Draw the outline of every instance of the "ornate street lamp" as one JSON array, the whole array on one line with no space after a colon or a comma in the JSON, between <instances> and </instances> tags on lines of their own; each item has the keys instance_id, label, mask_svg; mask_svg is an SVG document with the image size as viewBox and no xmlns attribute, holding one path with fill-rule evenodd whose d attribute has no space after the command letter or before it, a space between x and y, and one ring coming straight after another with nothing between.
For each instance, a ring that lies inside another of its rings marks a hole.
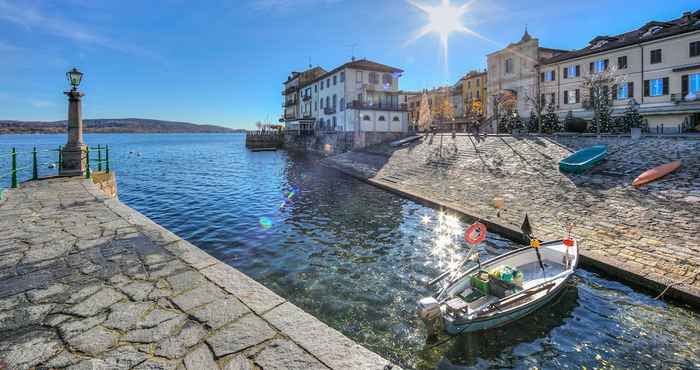
<instances>
[{"instance_id":1,"label":"ornate street lamp","mask_svg":"<svg viewBox=\"0 0 700 370\"><path fill-rule=\"evenodd\" d=\"M72 90L75 91L80 84L82 79L83 73L82 73L75 68L73 68L73 69L67 72L66 75L68 79L72 86Z\"/></svg>"},{"instance_id":2,"label":"ornate street lamp","mask_svg":"<svg viewBox=\"0 0 700 370\"><path fill-rule=\"evenodd\" d=\"M83 141L82 107L81 100L84 94L77 89L81 82L83 74L75 68L67 72L66 76L72 87L70 91L63 92L68 96L69 101L68 110L68 122L67 127L68 139L66 144L62 149L62 162L58 173L63 176L81 176L85 171L88 165L87 160L87 148Z\"/></svg>"}]
</instances>

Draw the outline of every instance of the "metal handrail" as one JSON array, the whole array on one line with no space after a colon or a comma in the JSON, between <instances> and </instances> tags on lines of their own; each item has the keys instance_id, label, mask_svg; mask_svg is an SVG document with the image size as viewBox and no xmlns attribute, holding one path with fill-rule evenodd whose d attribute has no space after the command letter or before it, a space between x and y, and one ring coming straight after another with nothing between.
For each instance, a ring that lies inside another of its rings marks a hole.
<instances>
[{"instance_id":1,"label":"metal handrail","mask_svg":"<svg viewBox=\"0 0 700 370\"><path fill-rule=\"evenodd\" d=\"M11 171L0 176L0 179L11 177L11 188L18 188L19 185L18 172L31 168L32 172L31 180L36 180L39 178L38 173L38 166L52 164L52 162L39 163L38 157L38 153L43 152L58 152L58 171L63 167L62 148L60 145L58 149L47 149L37 150L35 145L32 150L20 152L13 147L10 154L0 155L0 158L11 157ZM92 175L90 166L91 162L90 157L90 153L91 149L97 151L97 158L91 161L97 163L98 171L103 171L103 164L107 173L110 173L109 145L103 146L99 145L95 148L91 148L86 145L85 156L86 164L85 177L89 179ZM25 154L32 153L32 164L21 167L17 167L17 160L18 154ZM0 194L2 194L2 188L0 188ZM104 151L104 160L102 155Z\"/></svg>"}]
</instances>

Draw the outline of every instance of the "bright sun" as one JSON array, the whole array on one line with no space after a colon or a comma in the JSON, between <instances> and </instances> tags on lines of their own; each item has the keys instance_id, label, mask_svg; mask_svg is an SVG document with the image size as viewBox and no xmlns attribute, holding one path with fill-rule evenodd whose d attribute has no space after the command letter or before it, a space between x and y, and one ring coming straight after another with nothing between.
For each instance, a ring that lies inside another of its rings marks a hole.
<instances>
[{"instance_id":1,"label":"bright sun","mask_svg":"<svg viewBox=\"0 0 700 370\"><path fill-rule=\"evenodd\" d=\"M460 32L475 35L475 33L464 26L462 17L469 9L471 2L458 6L451 5L450 0L441 0L440 4L436 6L432 6L419 3L413 0L408 0L409 3L425 13L428 17L428 24L421 28L409 42L413 41L426 35L431 33L435 33L439 36L445 62L447 62L449 34L456 32Z\"/></svg>"}]
</instances>

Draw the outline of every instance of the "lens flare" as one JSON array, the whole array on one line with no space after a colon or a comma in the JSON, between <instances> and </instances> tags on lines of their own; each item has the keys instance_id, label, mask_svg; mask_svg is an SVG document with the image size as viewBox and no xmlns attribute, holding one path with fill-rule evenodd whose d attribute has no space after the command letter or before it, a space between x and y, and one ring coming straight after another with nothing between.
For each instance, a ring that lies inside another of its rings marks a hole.
<instances>
[{"instance_id":1,"label":"lens flare","mask_svg":"<svg viewBox=\"0 0 700 370\"><path fill-rule=\"evenodd\" d=\"M267 230L271 228L272 226L272 220L268 217L260 217L259 222L260 225L262 229Z\"/></svg>"}]
</instances>

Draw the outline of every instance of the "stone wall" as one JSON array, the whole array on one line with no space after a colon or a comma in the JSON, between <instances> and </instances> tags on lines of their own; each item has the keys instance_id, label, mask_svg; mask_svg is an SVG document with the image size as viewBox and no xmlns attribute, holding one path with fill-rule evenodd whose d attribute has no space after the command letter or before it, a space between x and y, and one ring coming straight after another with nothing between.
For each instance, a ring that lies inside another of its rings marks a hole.
<instances>
[{"instance_id":1,"label":"stone wall","mask_svg":"<svg viewBox=\"0 0 700 370\"><path fill-rule=\"evenodd\" d=\"M396 132L323 132L312 135L298 135L292 132L288 132L285 136L285 149L297 150L315 153L325 155L334 155L344 153L354 149L358 149L382 143L399 139L407 135L406 133Z\"/></svg>"}]
</instances>

